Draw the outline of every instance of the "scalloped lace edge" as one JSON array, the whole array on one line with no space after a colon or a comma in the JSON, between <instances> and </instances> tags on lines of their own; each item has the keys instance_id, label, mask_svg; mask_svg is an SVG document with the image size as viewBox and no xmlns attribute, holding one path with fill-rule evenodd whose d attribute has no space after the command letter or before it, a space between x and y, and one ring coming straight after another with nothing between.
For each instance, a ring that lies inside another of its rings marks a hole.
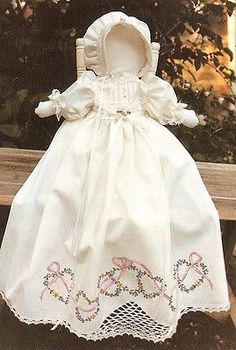
<instances>
[{"instance_id":1,"label":"scalloped lace edge","mask_svg":"<svg viewBox=\"0 0 236 350\"><path fill-rule=\"evenodd\" d=\"M165 341L165 340L170 338L176 333L179 320L180 320L183 315L189 312L195 312L199 311L204 312L210 312L208 313L217 312L227 311L231 308L229 304L216 307L187 307L181 310L174 326L167 335L163 336L155 336L151 338L143 337L133 332L128 331L118 332L120 331L113 332L109 332L109 334L105 334L99 335L99 332L95 333L88 334L79 332L72 328L70 324L66 321L57 319L40 319L36 320L34 319L30 319L19 314L7 298L4 292L0 290L0 295L6 303L9 308L18 319L22 322L29 324L51 324L54 326L50 329L53 330L58 326L61 325L68 329L70 333L73 333L79 337L83 338L87 340L91 340L96 341L112 337L113 338L117 336L127 335L131 335L132 337L154 342L154 343L161 342Z\"/></svg>"}]
</instances>

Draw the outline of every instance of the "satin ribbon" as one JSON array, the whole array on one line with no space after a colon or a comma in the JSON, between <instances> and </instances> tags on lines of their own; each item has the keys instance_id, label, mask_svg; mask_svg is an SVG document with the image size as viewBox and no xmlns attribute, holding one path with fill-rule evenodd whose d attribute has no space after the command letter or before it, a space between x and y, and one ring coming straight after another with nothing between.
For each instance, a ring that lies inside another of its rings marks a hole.
<instances>
[{"instance_id":1,"label":"satin ribbon","mask_svg":"<svg viewBox=\"0 0 236 350\"><path fill-rule=\"evenodd\" d=\"M91 199L89 193L88 193L90 189L91 192L91 188L89 188L89 183L94 185L92 181L93 172L92 170L94 154L96 146L96 142L99 136L99 129L98 125L95 125L94 130L94 134L92 138L91 153L90 161L88 166L88 170L86 176L86 182L85 184L86 186L83 192L83 195L81 200L80 207L78 214L77 214L75 223L73 231L72 240L68 242L65 242L65 244L68 248L70 252L74 257L79 256L80 251L79 247L80 239L83 238L84 219L86 215L87 211L87 207L89 206Z\"/></svg>"},{"instance_id":2,"label":"satin ribbon","mask_svg":"<svg viewBox=\"0 0 236 350\"><path fill-rule=\"evenodd\" d=\"M144 130L148 130L150 126L150 121L147 114L144 110L133 110L129 111L132 113L126 115L122 115L122 114L117 112L108 110L103 107L102 106L99 110L99 106L94 105L92 109L94 112L98 112L98 114L96 117L97 120L106 121L113 121L111 120L117 121L116 126L119 127L124 123L128 123L132 124L135 128L141 131L141 129ZM126 111L126 108L120 107L115 108L122 111L122 110Z\"/></svg>"},{"instance_id":3,"label":"satin ribbon","mask_svg":"<svg viewBox=\"0 0 236 350\"><path fill-rule=\"evenodd\" d=\"M117 114L105 116L100 117L101 120L117 120L117 124L118 123L120 127L124 122L132 124L133 126L134 127L139 130L148 130L150 126L150 125L141 112L131 112L131 115L123 116L124 115L118 116Z\"/></svg>"},{"instance_id":4,"label":"satin ribbon","mask_svg":"<svg viewBox=\"0 0 236 350\"><path fill-rule=\"evenodd\" d=\"M92 143L90 164L86 178L87 187L84 192L84 197L82 201L83 210L79 211L76 220L73 236L71 242L67 243L66 244L73 256L78 257L82 250L86 249L89 243L94 241L94 235L100 234L102 240L104 237L109 218L107 216L111 203L104 203L104 207L101 210L101 220L104 213L104 216L102 226L99 233L95 229L84 231L86 224L86 220L89 220L89 215L93 215L89 211L90 204L93 199L92 196L95 190L94 186L97 186L94 182L93 165L93 158L99 133L99 125L95 125L95 134ZM103 155L104 159L109 156L114 147L114 151L110 160L111 177L115 182L115 173L122 154L122 145L117 150L117 139L122 131L121 130L123 123L130 123L143 134L145 127L145 129L149 127L149 120L142 121L146 117L120 116L112 127L112 135L109 143ZM96 117L96 122L100 123L101 114ZM108 186L114 186L113 182L108 181ZM106 198L111 202L112 198ZM85 233L87 237L84 237Z\"/></svg>"},{"instance_id":5,"label":"satin ribbon","mask_svg":"<svg viewBox=\"0 0 236 350\"><path fill-rule=\"evenodd\" d=\"M111 73L104 76L102 80L101 90L98 104L91 109L97 112L94 118L95 119L94 134L92 139L90 163L86 177L86 187L84 191L84 198L81 199L82 210L79 210L76 218L72 237L65 244L73 256L78 257L83 249L85 249L87 244L85 241L90 242L94 240L94 234L101 234L101 240L104 232L92 232L89 230L85 233L84 228L87 222L87 214L90 215L89 210L89 206L92 199L90 194L95 192L92 178L94 177L93 170L93 158L94 156L100 129L99 127L102 120L108 120L115 119L116 121L112 126L112 132L110 141L108 146L104 153L104 160L115 147L112 156L114 159L110 161L110 168L113 167L112 171L115 172L120 158L122 154L122 144L119 150L116 149L117 138L122 131L120 128L125 127L126 122L134 126L141 134L150 127L150 121L144 116L145 112L143 111L131 111L131 113L126 116L121 115L118 113L113 113L105 109L103 105L103 94L106 80L113 79L123 79L130 76L125 73ZM106 208L101 209L101 218L104 213L105 218L100 231L105 230L108 222L107 213L110 205L106 204ZM60 96L60 91L55 89L51 97L51 99L58 103ZM82 236L86 234L86 238ZM122 108L117 108L117 110L122 109ZM59 105L58 108L62 108Z\"/></svg>"}]
</instances>

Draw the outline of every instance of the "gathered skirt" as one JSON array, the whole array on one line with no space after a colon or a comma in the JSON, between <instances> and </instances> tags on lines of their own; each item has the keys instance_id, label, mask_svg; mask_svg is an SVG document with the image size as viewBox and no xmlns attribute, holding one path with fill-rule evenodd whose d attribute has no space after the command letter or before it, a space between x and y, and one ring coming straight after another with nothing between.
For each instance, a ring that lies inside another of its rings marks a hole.
<instances>
[{"instance_id":1,"label":"gathered skirt","mask_svg":"<svg viewBox=\"0 0 236 350\"><path fill-rule=\"evenodd\" d=\"M128 334L156 342L171 337L182 314L191 311L213 311L228 310L229 304L218 213L202 181L194 161L188 152L169 130L152 119L139 113L133 116L115 118L99 116L93 111L84 118L73 121L64 121L58 130L51 144L29 177L14 198L9 217L0 253L0 290L4 299L20 320L29 323L52 323L55 327L60 324L64 325L80 337L96 340L123 334Z\"/></svg>"}]
</instances>

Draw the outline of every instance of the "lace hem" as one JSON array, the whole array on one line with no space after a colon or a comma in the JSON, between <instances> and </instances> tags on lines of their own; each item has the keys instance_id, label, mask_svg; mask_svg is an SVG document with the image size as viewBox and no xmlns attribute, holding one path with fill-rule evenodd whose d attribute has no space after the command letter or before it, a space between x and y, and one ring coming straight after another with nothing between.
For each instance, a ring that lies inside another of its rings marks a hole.
<instances>
[{"instance_id":1,"label":"lace hem","mask_svg":"<svg viewBox=\"0 0 236 350\"><path fill-rule=\"evenodd\" d=\"M130 335L136 338L142 339L156 343L163 341L172 337L174 333L176 333L178 322L183 315L189 312L195 312L199 311L212 313L213 312L228 311L231 305L223 305L216 307L187 307L180 312L173 327L165 326L157 323L150 317L134 302L129 302L126 304L119 307L110 314L102 323L98 331L90 334L79 332L72 327L68 321L56 319L30 319L19 314L5 295L3 291L0 291L0 294L9 308L20 321L29 324L52 324L53 326L50 330L54 330L57 326L62 325L66 327L70 332L82 338L95 341L123 335ZM146 320L148 323L148 328L144 326L145 334L140 327L140 321L144 324ZM128 318L123 315L128 314ZM130 323L130 316L132 321Z\"/></svg>"}]
</instances>

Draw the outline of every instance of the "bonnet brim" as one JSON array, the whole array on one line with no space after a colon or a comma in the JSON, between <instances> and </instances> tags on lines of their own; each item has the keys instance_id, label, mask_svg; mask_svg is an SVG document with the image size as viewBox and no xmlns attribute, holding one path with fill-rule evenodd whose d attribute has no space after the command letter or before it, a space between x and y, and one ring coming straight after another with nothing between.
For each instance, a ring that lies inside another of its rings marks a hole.
<instances>
[{"instance_id":1,"label":"bonnet brim","mask_svg":"<svg viewBox=\"0 0 236 350\"><path fill-rule=\"evenodd\" d=\"M121 12L111 12L104 15L93 22L89 27L86 32L84 36L84 47L85 45L84 56L85 64L87 68L92 70L99 76L106 74L106 68L102 59L103 55L101 41L114 26L120 23L129 25L133 27L138 32L145 43L146 49L146 62L144 66L140 71L139 74L140 77L144 75L151 69L152 61L151 47L150 32L148 26L143 22L134 17L128 16Z\"/></svg>"}]
</instances>

